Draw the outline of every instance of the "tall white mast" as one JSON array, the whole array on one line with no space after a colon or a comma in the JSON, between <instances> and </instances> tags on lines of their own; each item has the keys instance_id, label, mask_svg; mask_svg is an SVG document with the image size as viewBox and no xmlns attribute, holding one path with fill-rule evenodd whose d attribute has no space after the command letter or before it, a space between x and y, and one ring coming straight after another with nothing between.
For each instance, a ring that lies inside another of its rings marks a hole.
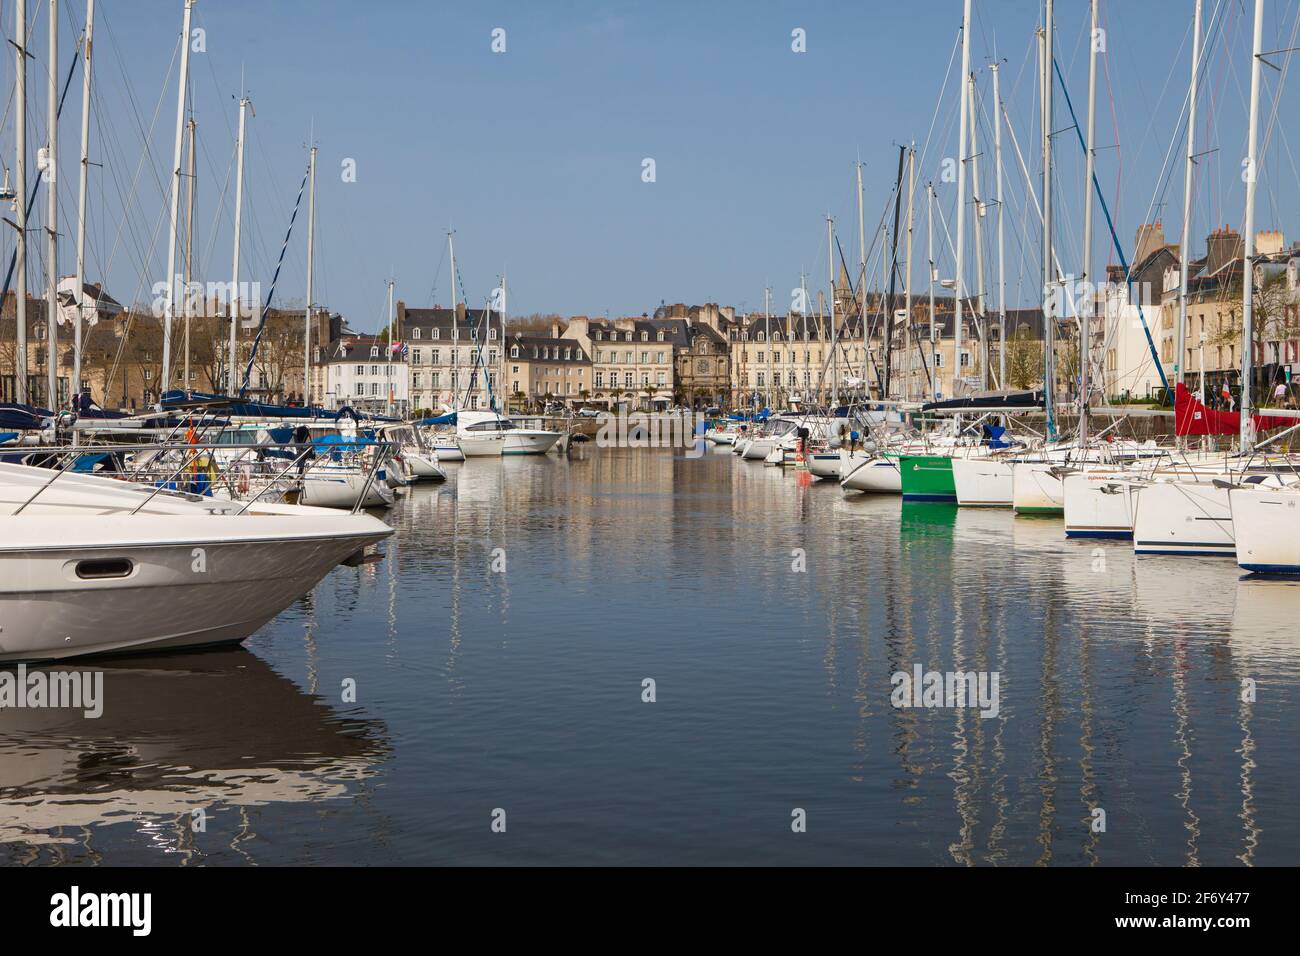
<instances>
[{"instance_id":1,"label":"tall white mast","mask_svg":"<svg viewBox=\"0 0 1300 956\"><path fill-rule=\"evenodd\" d=\"M937 267L934 256L933 229L933 209L934 191L932 183L927 183L927 239L929 318L929 335L932 358L937 352L937 333L935 291L934 287L937 276ZM939 384L938 369L930 359L931 399L937 401L939 397Z\"/></svg>"},{"instance_id":2,"label":"tall white mast","mask_svg":"<svg viewBox=\"0 0 1300 956\"><path fill-rule=\"evenodd\" d=\"M766 397L765 406L770 410L771 406L772 370L771 326L770 303L770 286L764 289L765 313L765 339L767 358Z\"/></svg>"},{"instance_id":3,"label":"tall white mast","mask_svg":"<svg viewBox=\"0 0 1300 956\"><path fill-rule=\"evenodd\" d=\"M992 76L995 119L994 133L996 180L996 200L998 209L997 224L999 339L999 364L998 387L1006 390L1006 313L1005 290L1003 178L1002 153L1002 123L999 78L999 65L995 62L990 67Z\"/></svg>"},{"instance_id":4,"label":"tall white mast","mask_svg":"<svg viewBox=\"0 0 1300 956\"><path fill-rule=\"evenodd\" d=\"M906 247L905 306L906 322L904 333L904 342L906 346L907 334L913 327L912 311L913 247L915 170L916 151L914 145L909 147L908 160L908 187L907 210ZM905 397L911 399L913 370L909 368L905 380L906 384ZM903 353L906 357L911 351L905 347Z\"/></svg>"},{"instance_id":5,"label":"tall white mast","mask_svg":"<svg viewBox=\"0 0 1300 956\"><path fill-rule=\"evenodd\" d=\"M447 234L450 263L450 274L452 298L452 330L453 344L452 348L453 366L453 393L458 393L460 387L456 360L458 349L458 327L457 273L455 261L453 233L449 230Z\"/></svg>"},{"instance_id":6,"label":"tall white mast","mask_svg":"<svg viewBox=\"0 0 1300 956\"><path fill-rule=\"evenodd\" d=\"M1053 307L1056 299L1051 290L1054 280L1052 268L1052 201L1051 182L1052 178L1053 68L1053 43L1054 15L1053 0L1045 0L1045 25L1040 38L1040 49L1042 53L1041 76L1041 143L1042 165L1041 181L1043 214L1042 247L1044 347L1044 402L1049 440L1056 438L1053 419L1054 363L1054 322Z\"/></svg>"},{"instance_id":7,"label":"tall white mast","mask_svg":"<svg viewBox=\"0 0 1300 956\"><path fill-rule=\"evenodd\" d=\"M28 383L27 316L26 233L27 223L26 137L27 105L26 82L27 77L26 24L26 0L15 0L14 44L16 52L15 80L16 86L15 144L16 150L15 177L17 235L15 255L16 271L16 307L15 398L20 405L29 402Z\"/></svg>"},{"instance_id":8,"label":"tall white mast","mask_svg":"<svg viewBox=\"0 0 1300 956\"><path fill-rule=\"evenodd\" d=\"M1252 377L1253 373L1253 260L1255 253L1255 204L1258 175L1257 155L1259 102L1261 75L1264 0L1255 0L1255 5L1247 164L1245 224L1244 228L1242 330L1243 335L1240 416L1240 451L1246 453L1253 449L1255 434L1253 419Z\"/></svg>"},{"instance_id":9,"label":"tall white mast","mask_svg":"<svg viewBox=\"0 0 1300 956\"><path fill-rule=\"evenodd\" d=\"M240 245L241 241L243 176L246 123L246 115L251 100L241 91L236 163L236 180L232 269L232 282L230 296L229 361L229 378L228 393L234 396L237 386L237 331L240 318Z\"/></svg>"},{"instance_id":10,"label":"tall white mast","mask_svg":"<svg viewBox=\"0 0 1300 956\"><path fill-rule=\"evenodd\" d=\"M96 0L86 0L86 22L82 54L83 68L81 130L81 148L76 249L76 270L74 295L77 308L74 320L74 355L73 376L70 384L74 403L81 392L81 371L83 341L85 262L85 244L89 164L88 157L92 69L94 6Z\"/></svg>"},{"instance_id":11,"label":"tall white mast","mask_svg":"<svg viewBox=\"0 0 1300 956\"><path fill-rule=\"evenodd\" d=\"M1176 384L1182 383L1184 376L1183 359L1186 349L1187 302L1191 233L1191 212L1194 157L1194 142L1196 119L1202 14L1202 0L1195 0L1191 71L1185 166L1180 258L1179 312L1175 340L1174 379Z\"/></svg>"},{"instance_id":12,"label":"tall white mast","mask_svg":"<svg viewBox=\"0 0 1300 956\"><path fill-rule=\"evenodd\" d=\"M969 99L964 88L970 73L969 33L971 14L971 0L965 0L962 30L962 84L959 88L960 110L959 126L958 189L956 223L954 302L954 350L952 375L954 396L957 391L959 377L961 373L961 350L963 311L963 290L966 168Z\"/></svg>"},{"instance_id":13,"label":"tall white mast","mask_svg":"<svg viewBox=\"0 0 1300 956\"><path fill-rule=\"evenodd\" d=\"M863 333L863 341L864 349L869 349L870 344L865 333L865 290L866 256L864 206L864 196L862 176L862 162L856 163L857 205L859 236L859 270L858 289L859 317ZM864 361L864 383L866 382L865 367Z\"/></svg>"},{"instance_id":14,"label":"tall white mast","mask_svg":"<svg viewBox=\"0 0 1300 956\"><path fill-rule=\"evenodd\" d=\"M48 0L48 110L47 114L48 144L46 159L47 212L46 216L48 281L46 326L47 334L47 405L52 411L58 408L58 377L57 318L58 310L57 233L58 223L57 194L58 106L58 0ZM25 196L19 196L19 202L25 202Z\"/></svg>"},{"instance_id":15,"label":"tall white mast","mask_svg":"<svg viewBox=\"0 0 1300 956\"><path fill-rule=\"evenodd\" d=\"M986 388L988 375L987 332L984 286L985 277L981 220L985 214L985 208L981 193L979 173L979 150L977 138L978 115L976 111L976 81L973 71L968 78L969 115L970 125L970 167L972 190L974 243L976 256L975 303L975 321L980 332L981 344L984 354L981 363L981 385Z\"/></svg>"},{"instance_id":16,"label":"tall white mast","mask_svg":"<svg viewBox=\"0 0 1300 956\"><path fill-rule=\"evenodd\" d=\"M507 282L505 270L502 271L501 282L500 337L498 353L498 401L503 413L508 413L509 407L506 398L508 394L505 388L506 374L505 370L506 366L507 292Z\"/></svg>"},{"instance_id":17,"label":"tall white mast","mask_svg":"<svg viewBox=\"0 0 1300 956\"><path fill-rule=\"evenodd\" d=\"M314 263L315 193L315 179L317 147L312 145L309 156L309 197L306 272L306 295L304 329L304 362L303 403L304 407L310 407L311 397L311 347Z\"/></svg>"},{"instance_id":18,"label":"tall white mast","mask_svg":"<svg viewBox=\"0 0 1300 956\"><path fill-rule=\"evenodd\" d=\"M184 314L184 371L182 387L188 389L191 381L190 361L191 357L191 301L190 290L192 278L193 239L194 223L194 206L196 183L196 123L191 115L187 123L188 134L188 165L186 231L184 277L181 296Z\"/></svg>"},{"instance_id":19,"label":"tall white mast","mask_svg":"<svg viewBox=\"0 0 1300 956\"><path fill-rule=\"evenodd\" d=\"M1098 44L1098 13L1097 0L1090 0L1091 25L1089 39L1090 55L1084 196L1083 203L1082 281L1080 285L1081 300L1078 304L1079 364L1079 417L1078 440L1080 448L1086 448L1088 437L1090 356L1092 321L1096 299L1091 288L1094 284L1092 244L1093 214L1093 178L1095 166L1095 105Z\"/></svg>"},{"instance_id":20,"label":"tall white mast","mask_svg":"<svg viewBox=\"0 0 1300 956\"><path fill-rule=\"evenodd\" d=\"M394 282L391 278L388 283L388 315L387 320L388 334L387 338L386 399L386 414L391 416L393 409L393 381L392 370L394 303Z\"/></svg>"},{"instance_id":21,"label":"tall white mast","mask_svg":"<svg viewBox=\"0 0 1300 956\"><path fill-rule=\"evenodd\" d=\"M190 43L190 25L194 0L185 0L184 8L180 70L179 74L171 189L168 253L167 290L163 327L162 375L159 384L159 404L161 408L161 397L171 384L171 339L172 325L175 313L176 287L176 255L180 193L181 168L185 115L185 103L188 78Z\"/></svg>"},{"instance_id":22,"label":"tall white mast","mask_svg":"<svg viewBox=\"0 0 1300 956\"><path fill-rule=\"evenodd\" d=\"M830 340L832 373L832 407L838 407L838 354L836 346L835 291L834 249L833 230L833 218L827 215L828 257L829 279Z\"/></svg>"}]
</instances>

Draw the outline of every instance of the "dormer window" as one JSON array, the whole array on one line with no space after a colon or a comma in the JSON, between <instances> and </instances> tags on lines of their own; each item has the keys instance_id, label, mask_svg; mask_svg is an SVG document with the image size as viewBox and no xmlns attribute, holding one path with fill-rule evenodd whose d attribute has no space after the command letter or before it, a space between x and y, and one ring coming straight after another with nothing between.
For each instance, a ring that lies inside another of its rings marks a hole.
<instances>
[{"instance_id":1,"label":"dormer window","mask_svg":"<svg viewBox=\"0 0 1300 956\"><path fill-rule=\"evenodd\" d=\"M421 338L421 330L418 326L411 329L411 337L413 340L417 340Z\"/></svg>"},{"instance_id":2,"label":"dormer window","mask_svg":"<svg viewBox=\"0 0 1300 956\"><path fill-rule=\"evenodd\" d=\"M517 345L511 347L511 358L519 358L519 348Z\"/></svg>"},{"instance_id":3,"label":"dormer window","mask_svg":"<svg viewBox=\"0 0 1300 956\"><path fill-rule=\"evenodd\" d=\"M489 340L494 341L497 337L497 329L493 328L489 330Z\"/></svg>"},{"instance_id":4,"label":"dormer window","mask_svg":"<svg viewBox=\"0 0 1300 956\"><path fill-rule=\"evenodd\" d=\"M440 338L440 330L434 327L431 331L431 335L432 339L437 340Z\"/></svg>"},{"instance_id":5,"label":"dormer window","mask_svg":"<svg viewBox=\"0 0 1300 956\"><path fill-rule=\"evenodd\" d=\"M378 346L372 346L370 352L370 356L373 358L377 358L379 355L379 350Z\"/></svg>"},{"instance_id":6,"label":"dormer window","mask_svg":"<svg viewBox=\"0 0 1300 956\"><path fill-rule=\"evenodd\" d=\"M664 331L660 330L657 335L657 340L661 342L665 340L665 335Z\"/></svg>"},{"instance_id":7,"label":"dormer window","mask_svg":"<svg viewBox=\"0 0 1300 956\"><path fill-rule=\"evenodd\" d=\"M648 341L648 332L642 330L641 335L641 341Z\"/></svg>"}]
</instances>

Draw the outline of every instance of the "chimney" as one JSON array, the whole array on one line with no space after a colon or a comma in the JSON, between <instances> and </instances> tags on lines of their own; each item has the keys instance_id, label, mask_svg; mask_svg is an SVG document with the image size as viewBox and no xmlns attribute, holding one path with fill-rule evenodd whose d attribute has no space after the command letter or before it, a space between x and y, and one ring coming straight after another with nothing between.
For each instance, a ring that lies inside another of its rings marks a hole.
<instances>
[{"instance_id":1,"label":"chimney","mask_svg":"<svg viewBox=\"0 0 1300 956\"><path fill-rule=\"evenodd\" d=\"M736 317L735 308L730 306L720 308L720 313L728 324L734 323Z\"/></svg>"},{"instance_id":2,"label":"chimney","mask_svg":"<svg viewBox=\"0 0 1300 956\"><path fill-rule=\"evenodd\" d=\"M1272 255L1282 252L1284 248L1284 240L1283 233L1279 230L1266 230L1257 232L1256 241L1256 255Z\"/></svg>"},{"instance_id":3,"label":"chimney","mask_svg":"<svg viewBox=\"0 0 1300 956\"><path fill-rule=\"evenodd\" d=\"M586 315L570 317L567 329L565 331L565 337L578 339L581 340L587 338L589 334L589 320Z\"/></svg>"},{"instance_id":4,"label":"chimney","mask_svg":"<svg viewBox=\"0 0 1300 956\"><path fill-rule=\"evenodd\" d=\"M1225 224L1221 229L1215 229L1206 239L1207 256L1205 272L1209 274L1217 272L1231 261L1241 258L1244 253L1244 243L1241 236Z\"/></svg>"},{"instance_id":5,"label":"chimney","mask_svg":"<svg viewBox=\"0 0 1300 956\"><path fill-rule=\"evenodd\" d=\"M459 302L456 306L456 321L464 321L467 313L465 302Z\"/></svg>"},{"instance_id":6,"label":"chimney","mask_svg":"<svg viewBox=\"0 0 1300 956\"><path fill-rule=\"evenodd\" d=\"M1135 250L1133 262L1135 266L1144 261L1151 254L1165 245L1165 240L1162 222L1158 220L1154 223L1140 225L1137 230Z\"/></svg>"}]
</instances>

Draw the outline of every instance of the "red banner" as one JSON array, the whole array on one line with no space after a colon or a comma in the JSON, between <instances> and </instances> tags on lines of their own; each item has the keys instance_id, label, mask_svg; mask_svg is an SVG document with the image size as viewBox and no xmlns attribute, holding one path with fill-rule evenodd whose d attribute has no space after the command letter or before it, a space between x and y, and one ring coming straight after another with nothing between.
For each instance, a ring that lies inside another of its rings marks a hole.
<instances>
[{"instance_id":1,"label":"red banner","mask_svg":"<svg viewBox=\"0 0 1300 956\"><path fill-rule=\"evenodd\" d=\"M1180 436L1229 435L1238 435L1240 431L1240 413L1236 411L1221 411L1208 408L1182 384L1177 383L1175 395L1176 434ZM1257 433L1286 425L1295 424L1295 420L1273 416L1254 414L1252 418Z\"/></svg>"}]
</instances>

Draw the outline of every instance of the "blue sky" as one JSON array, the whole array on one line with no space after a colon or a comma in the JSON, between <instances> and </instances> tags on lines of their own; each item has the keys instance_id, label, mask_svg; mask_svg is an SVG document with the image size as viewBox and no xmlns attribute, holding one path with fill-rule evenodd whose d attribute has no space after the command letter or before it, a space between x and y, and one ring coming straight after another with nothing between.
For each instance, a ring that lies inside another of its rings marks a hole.
<instances>
[{"instance_id":1,"label":"blue sky","mask_svg":"<svg viewBox=\"0 0 1300 956\"><path fill-rule=\"evenodd\" d=\"M268 286L313 135L319 147L316 299L368 330L381 322L388 275L407 304L450 303L445 233L454 228L458 263L470 301L478 306L505 269L512 313L640 314L667 300L761 308L765 283L783 312L803 270L811 289L825 288L827 271L825 215L831 214L849 261L858 258L854 162L863 160L868 242L888 201L900 141L926 148L918 182L937 177L941 159L957 152L956 60L942 89L961 21L961 1L777 3L605 2L491 3L200 0L194 13L207 47L191 59L193 101L200 136L196 238L200 278L229 279L233 188L229 183L241 74L254 104L247 161L244 274ZM92 193L88 272L129 301L163 276L181 0L99 0L96 35ZM1181 220L1181 115L1189 72L1191 0L1110 1L1101 6L1107 41L1098 94L1098 174L1126 245L1152 207L1176 242ZM1203 148L1193 221L1194 249L1214 224L1241 223L1251 4L1244 0L1206 0L1206 19L1219 6L1196 137ZM1037 177L1038 142L1033 35L1042 11L1032 0L975 0L972 61L983 102L981 176L991 197L993 170L988 62L1001 57L1003 93L1032 176ZM1271 135L1261 182L1258 225L1300 234L1300 199L1291 137L1294 111L1283 108ZM1037 287L1037 227L1027 215L1025 181L1005 139L1008 298L1029 304ZM1058 95L1058 253L1070 269L1078 264L1082 167L1078 144ZM1086 102L1086 3L1058 0L1057 54L1081 115ZM81 74L77 74L61 126L61 208L66 233L59 272L71 272ZM45 138L45 3L29 0L36 21L31 78L30 148ZM302 302L306 238L300 216L276 295L281 303ZM1296 0L1267 0L1265 48L1295 46ZM63 73L84 16L82 0L64 0ZM1295 97L1293 79L1266 69L1264 128L1280 83ZM940 183L938 211L955 228L955 186ZM11 105L0 144L7 167L13 162ZM924 204L918 194L916 255L924 256ZM1099 218L1097 264L1113 259ZM988 275L993 276L992 214L986 221ZM791 51L794 28L806 31L807 53ZM343 160L356 160L357 182L342 182ZM495 28L505 29L506 52L490 49ZM656 182L641 181L646 157L655 160ZM13 0L4 4L4 31L12 37ZM9 56L2 75L11 91L14 66Z\"/></svg>"}]
</instances>

